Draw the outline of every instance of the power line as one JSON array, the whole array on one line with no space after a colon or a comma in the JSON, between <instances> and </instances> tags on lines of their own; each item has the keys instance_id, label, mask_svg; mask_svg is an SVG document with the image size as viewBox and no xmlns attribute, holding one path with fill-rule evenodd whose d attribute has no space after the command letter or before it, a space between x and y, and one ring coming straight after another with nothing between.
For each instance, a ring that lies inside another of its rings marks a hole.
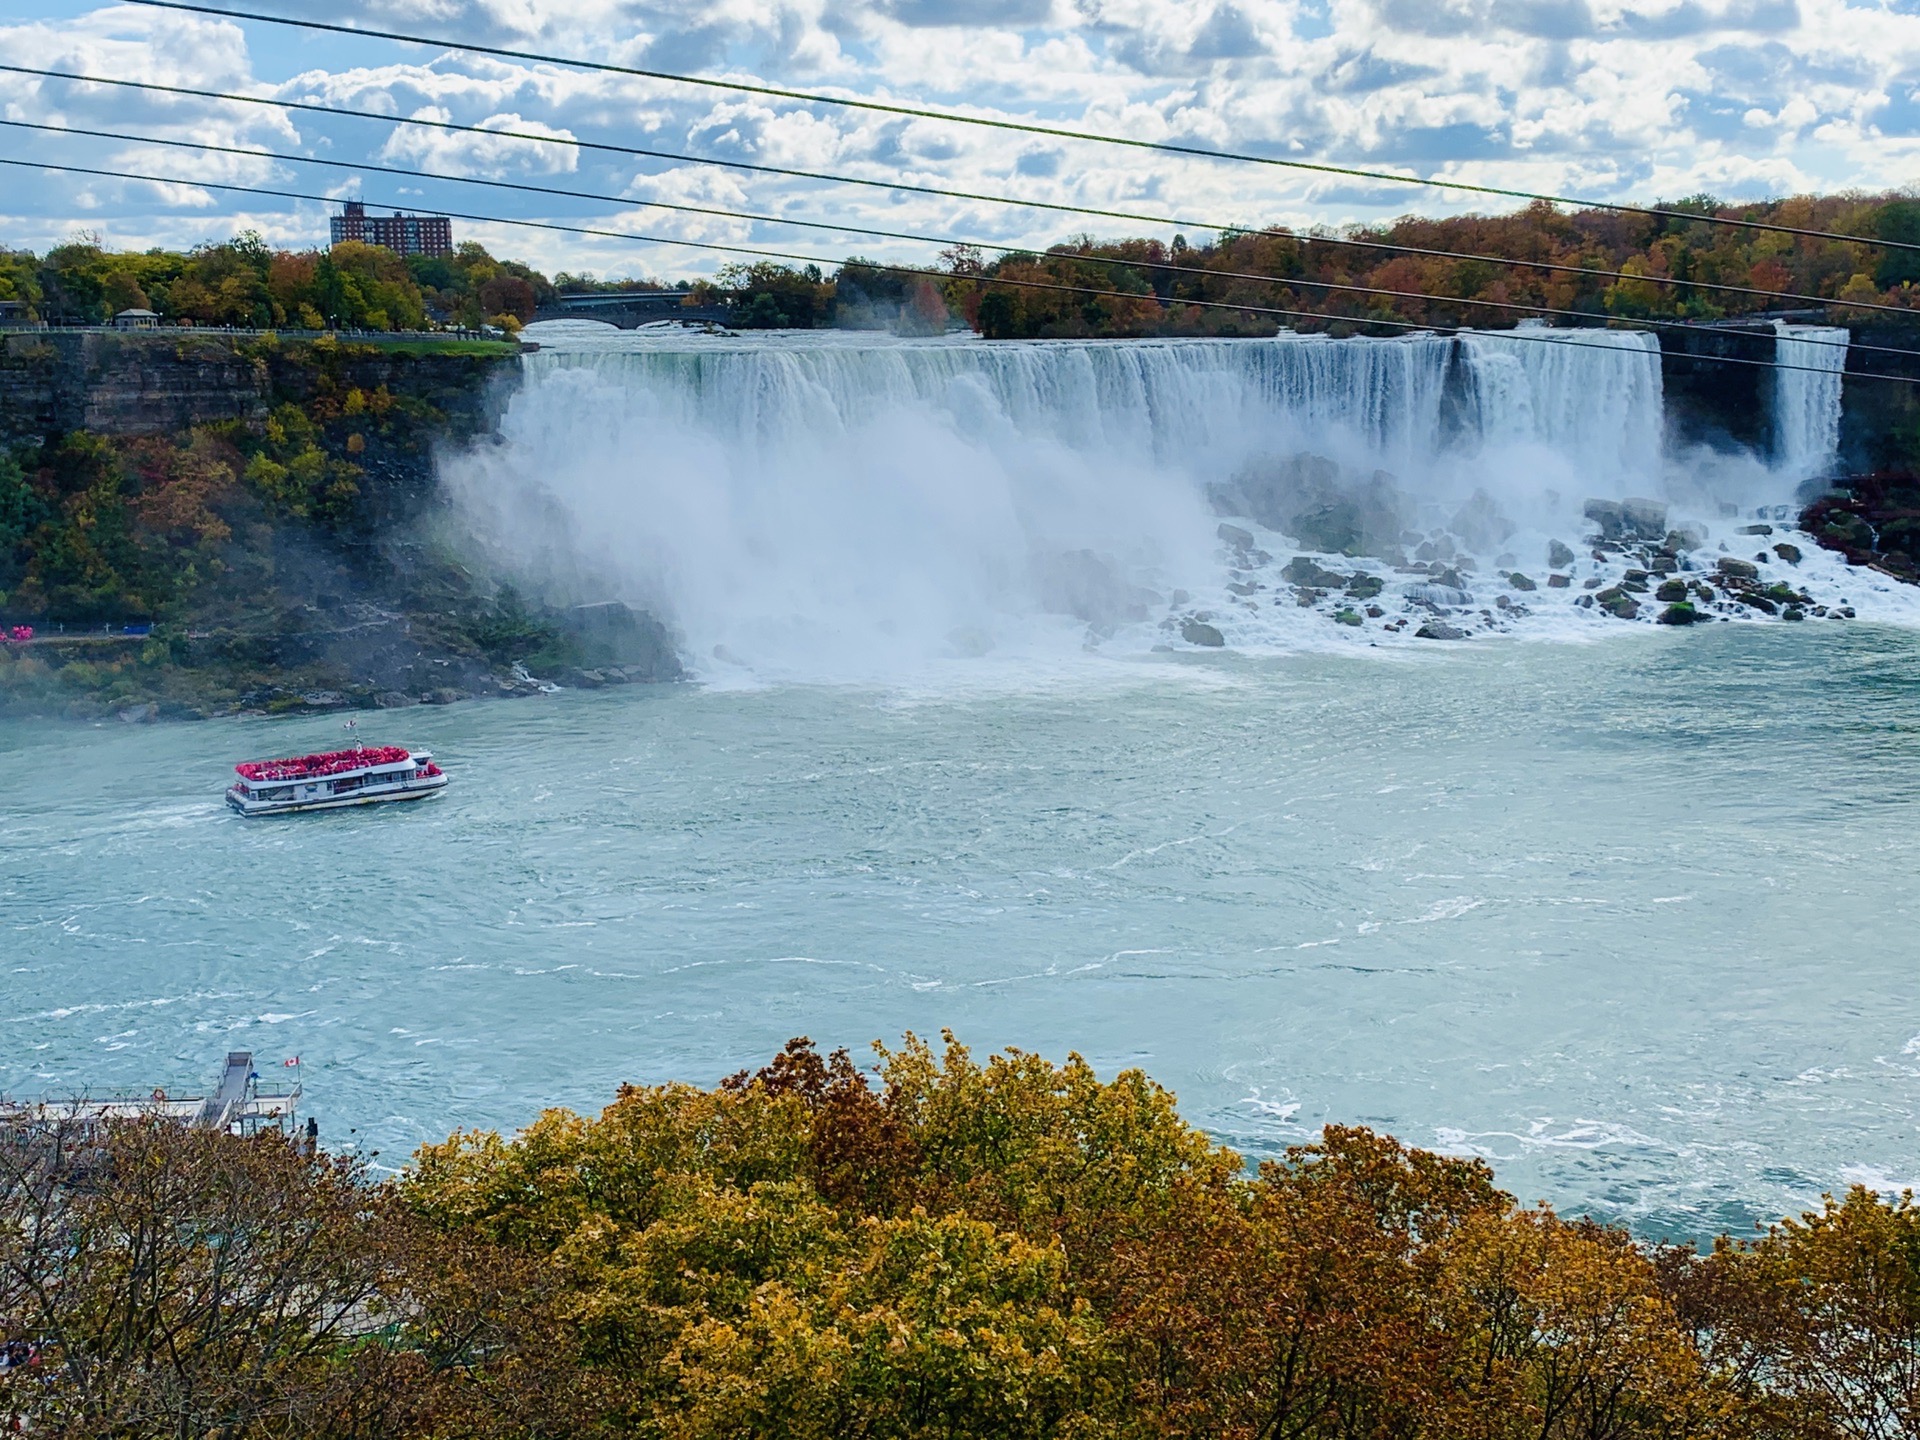
<instances>
[{"instance_id":1,"label":"power line","mask_svg":"<svg viewBox=\"0 0 1920 1440\"><path fill-rule=\"evenodd\" d=\"M190 3L185 0L129 0L145 6L324 32L431 46L437 48L831 106L1192 157L1249 163L1343 177L1463 192L1691 222L1725 225L1767 232L1917 251L1919 244L1663 208L1635 206L1429 177L1424 177L1070 129L942 110L634 67L535 52Z\"/></svg>"},{"instance_id":2,"label":"power line","mask_svg":"<svg viewBox=\"0 0 1920 1440\"><path fill-rule=\"evenodd\" d=\"M195 141L142 136L131 133L0 119L0 126L304 164L355 172L369 172L562 198L584 200L846 234L997 252L1004 256L1032 254L1031 250L982 242L672 202L648 200L525 183L440 174L414 168L320 158ZM1476 307L1531 316L1592 320L1586 312L1529 303L1455 297L1346 282L1316 280L1153 261L1075 255L1071 252L1050 252L1089 263L1224 280L1242 280L1289 289L1305 288L1329 293L1348 292L1384 298ZM1861 344L1859 350L1920 360L1920 350ZM1638 328L1690 331L1698 328L1679 322L1649 319L1632 322ZM1802 343L1847 351L1855 343L1807 338Z\"/></svg>"},{"instance_id":3,"label":"power line","mask_svg":"<svg viewBox=\"0 0 1920 1440\"><path fill-rule=\"evenodd\" d=\"M1093 289L1089 286L950 272L927 267L867 262L877 272L926 277L942 281L1070 294L1090 298L1153 302L1160 307L1175 306L1323 322L1336 321L1402 331L1432 333L1445 327L1387 318L1327 316L1323 313L1222 301L1186 300L1163 301L1155 294ZM829 258L765 248L647 235L635 232L455 211L438 211L448 218L659 245L674 246L830 266L841 263ZM157 176L143 173L0 157L0 165L312 202L325 205L338 203L338 197L194 178ZM1710 363L1920 385L1920 377L1842 370L1729 356L1702 355L1685 357ZM1615 347L1563 336L1552 336L1517 330L1475 333L1498 340L1620 351Z\"/></svg>"},{"instance_id":4,"label":"power line","mask_svg":"<svg viewBox=\"0 0 1920 1440\"><path fill-rule=\"evenodd\" d=\"M513 139L578 149L734 169L749 172L1027 208L1135 223L1289 240L1304 245L1344 247L1421 257L1494 264L1591 278L1893 315L1911 319L1916 313L1907 307L1657 275L1643 275L1556 262L1405 245L1382 240L1316 234L1145 214L770 165L549 135L310 103L12 65L0 64L0 72L111 86L476 135L499 139Z\"/></svg>"}]
</instances>

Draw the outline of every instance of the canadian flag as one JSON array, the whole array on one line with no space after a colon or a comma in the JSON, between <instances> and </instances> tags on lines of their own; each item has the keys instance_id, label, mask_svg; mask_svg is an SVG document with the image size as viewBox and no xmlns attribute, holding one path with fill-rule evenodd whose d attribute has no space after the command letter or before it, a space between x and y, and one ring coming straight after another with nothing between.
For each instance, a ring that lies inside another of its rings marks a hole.
<instances>
[{"instance_id":1,"label":"canadian flag","mask_svg":"<svg viewBox=\"0 0 1920 1440\"><path fill-rule=\"evenodd\" d=\"M297 1067L301 1062L300 1057L296 1056L283 1061L283 1067Z\"/></svg>"}]
</instances>

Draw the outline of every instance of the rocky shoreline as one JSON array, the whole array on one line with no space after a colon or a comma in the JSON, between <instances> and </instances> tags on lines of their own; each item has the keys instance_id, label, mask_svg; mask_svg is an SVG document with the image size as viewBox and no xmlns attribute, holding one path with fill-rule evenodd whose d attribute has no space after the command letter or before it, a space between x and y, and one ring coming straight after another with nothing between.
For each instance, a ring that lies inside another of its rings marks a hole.
<instances>
[{"instance_id":1,"label":"rocky shoreline","mask_svg":"<svg viewBox=\"0 0 1920 1440\"><path fill-rule=\"evenodd\" d=\"M1387 640L1457 641L1511 630L1555 591L1568 591L1565 604L1596 619L1680 626L1730 620L1852 620L1859 612L1833 576L1815 579L1807 557L1824 545L1902 582L1917 578L1910 556L1889 547L1920 535L1920 486L1887 483L1809 507L1804 519L1770 510L1766 519L1724 513L1717 522L1671 521L1668 503L1647 498L1590 499L1581 507L1585 525L1546 542L1535 557L1517 554L1518 527L1485 491L1478 492L1443 524L1420 532L1409 525L1415 508L1387 473L1353 474L1326 457L1303 455L1252 467L1209 493L1221 520L1217 533L1228 579L1217 604L1201 605L1177 592L1158 625L1167 641L1198 649L1226 648L1268 609L1311 611L1338 627ZM1301 551L1277 563L1274 552Z\"/></svg>"}]
</instances>

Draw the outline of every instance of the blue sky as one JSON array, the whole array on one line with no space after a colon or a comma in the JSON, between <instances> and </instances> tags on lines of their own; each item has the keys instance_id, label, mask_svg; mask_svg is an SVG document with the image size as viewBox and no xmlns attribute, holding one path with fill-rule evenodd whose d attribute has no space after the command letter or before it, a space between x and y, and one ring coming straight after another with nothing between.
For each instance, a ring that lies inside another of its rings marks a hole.
<instances>
[{"instance_id":1,"label":"blue sky","mask_svg":"<svg viewBox=\"0 0 1920 1440\"><path fill-rule=\"evenodd\" d=\"M335 0L328 19L506 46L1048 121L1078 128L1615 200L1647 200L1707 191L1730 198L1920 185L1920 0L903 0ZM1333 224L1489 206L1457 193L1376 185L740 96L715 91L122 5L0 0L0 60L670 150L1186 217L1211 224ZM323 240L326 206L235 197L190 182L226 180L406 206L587 224L627 233L919 262L933 247L650 210L644 200L678 201L1014 245L1042 245L1084 227L1110 234L1147 227L1073 223L1045 212L792 180L209 101L174 99L0 75L0 116L594 191L624 202L565 201L266 160L0 130L2 154L176 177L169 186L0 170L0 243L39 249L86 229L118 248L192 244L250 227L291 248ZM720 258L688 246L572 237L505 225L457 222L455 232L551 269L682 277L710 273ZM257 8L314 13L281 0L257 0Z\"/></svg>"}]
</instances>

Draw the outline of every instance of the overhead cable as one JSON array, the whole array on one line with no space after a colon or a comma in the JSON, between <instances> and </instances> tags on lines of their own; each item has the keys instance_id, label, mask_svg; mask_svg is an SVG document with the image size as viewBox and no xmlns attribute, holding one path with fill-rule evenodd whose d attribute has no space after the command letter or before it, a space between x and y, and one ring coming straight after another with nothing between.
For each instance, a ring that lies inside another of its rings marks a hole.
<instances>
[{"instance_id":1,"label":"overhead cable","mask_svg":"<svg viewBox=\"0 0 1920 1440\"><path fill-rule=\"evenodd\" d=\"M1123 301L1151 301L1158 306L1230 311L1239 314L1301 319L1322 323L1344 321L1353 325L1430 333L1451 327L1385 318L1328 316L1324 313L1234 302L1180 299L1163 300L1157 294L1095 289L1086 285L967 274L926 267L870 262L875 271L990 287L994 286ZM679 246L716 252L831 266L841 262L831 258L759 247L675 238L555 222L442 210L435 213L454 219L665 246ZM0 157L0 166L75 174L327 204L338 203L338 197L267 187L240 185L228 182ZM1693 355L1685 358L1708 363L1920 385L1920 377L1848 370L1721 355ZM1575 338L1516 329L1496 332L1473 332L1501 341L1608 350L1619 355L1618 347Z\"/></svg>"},{"instance_id":2,"label":"overhead cable","mask_svg":"<svg viewBox=\"0 0 1920 1440\"><path fill-rule=\"evenodd\" d=\"M111 86L453 132L533 142L577 149L733 169L743 171L1136 223L1287 240L1306 245L1320 245L1466 262L1477 262L1612 281L1721 294L1913 318L1913 309L1874 301L1852 300L1537 260L1407 245L1377 239L1309 233L1188 218L1163 216L975 192L652 149L529 131L521 131L335 106L5 64L0 64L0 72Z\"/></svg>"},{"instance_id":3,"label":"overhead cable","mask_svg":"<svg viewBox=\"0 0 1920 1440\"><path fill-rule=\"evenodd\" d=\"M340 160L95 129L0 119L0 127L116 140L417 179L423 179L567 199L584 200L814 230L951 247L964 246L1009 256L1035 254L1029 249L912 232L887 230L675 202L650 200L517 182L449 175L413 168ZM1246 281L1283 288L1352 293L1390 299L1475 307L1528 316L1543 316L1589 322L1606 318L1571 309L1520 302L1457 297L1348 282L1318 280L1156 261L1049 252L1092 265L1148 270L1180 276ZM1920 360L1920 350L1803 337L1802 343L1823 348L1852 349ZM1694 332L1699 328L1684 322L1637 318L1626 323L1632 328ZM1177 304L1181 296L1158 297Z\"/></svg>"},{"instance_id":4,"label":"overhead cable","mask_svg":"<svg viewBox=\"0 0 1920 1440\"><path fill-rule=\"evenodd\" d=\"M830 106L1207 159L1242 162L1342 177L1565 205L1591 209L1918 251L1920 244L1660 207L1645 207L1485 185L1441 177L1427 177L1057 127L988 116L693 75L509 48L172 0L128 0L144 6L436 48Z\"/></svg>"}]
</instances>

